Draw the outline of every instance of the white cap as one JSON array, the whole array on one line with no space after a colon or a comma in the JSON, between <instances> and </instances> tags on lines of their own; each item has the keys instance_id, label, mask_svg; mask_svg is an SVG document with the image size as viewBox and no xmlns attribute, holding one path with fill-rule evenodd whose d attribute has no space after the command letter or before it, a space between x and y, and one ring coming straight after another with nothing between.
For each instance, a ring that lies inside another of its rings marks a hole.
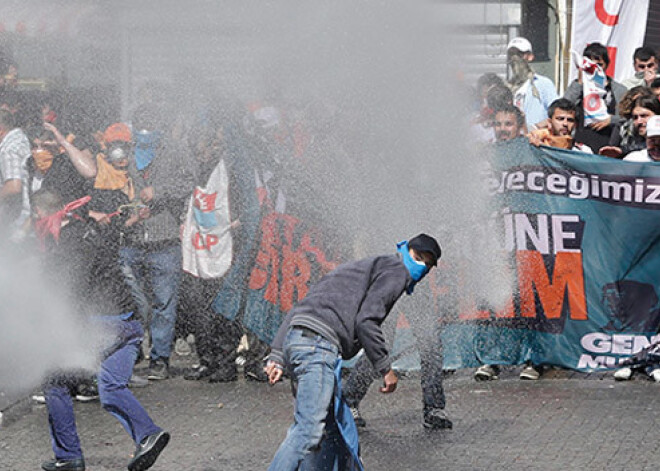
<instances>
[{"instance_id":1,"label":"white cap","mask_svg":"<svg viewBox=\"0 0 660 471\"><path fill-rule=\"evenodd\" d=\"M651 137L660 136L660 115L654 115L647 121L646 126L646 137Z\"/></svg>"},{"instance_id":2,"label":"white cap","mask_svg":"<svg viewBox=\"0 0 660 471\"><path fill-rule=\"evenodd\" d=\"M507 50L512 49L510 48L515 48L524 53L532 53L532 46L530 42L526 39L522 37L517 37L512 39L511 39L507 46Z\"/></svg>"}]
</instances>

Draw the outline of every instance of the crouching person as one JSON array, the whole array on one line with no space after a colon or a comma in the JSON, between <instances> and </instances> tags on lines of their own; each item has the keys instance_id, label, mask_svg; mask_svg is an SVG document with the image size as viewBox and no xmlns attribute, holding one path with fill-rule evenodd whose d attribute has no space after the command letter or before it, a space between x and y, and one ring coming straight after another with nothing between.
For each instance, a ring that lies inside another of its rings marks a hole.
<instances>
[{"instance_id":1,"label":"crouching person","mask_svg":"<svg viewBox=\"0 0 660 471\"><path fill-rule=\"evenodd\" d=\"M398 244L398 253L368 258L343 264L324 277L310 289L306 297L291 310L278 330L265 370L272 385L280 380L285 366L291 377L295 398L294 422L269 467L270 471L293 471L299 469L332 469L336 465L340 470L361 468L357 451L357 433L348 407L339 407L335 401L341 404L340 364L342 358L348 359L355 356L362 347L370 361L383 378L382 394L395 392L398 379L391 365L381 325L403 292L412 294L414 286L436 265L442 251L435 239L425 234L420 234L409 241ZM346 431L353 436L346 441ZM341 449L348 449L351 453L341 453Z\"/></svg>"},{"instance_id":2,"label":"crouching person","mask_svg":"<svg viewBox=\"0 0 660 471\"><path fill-rule=\"evenodd\" d=\"M133 314L133 305L130 290L126 285L120 270L116 248L110 244L105 244L96 224L84 216L84 207L91 198L85 197L64 206L58 194L45 190L40 190L33 195L32 203L37 220L35 230L45 252L44 257L45 272L49 283L64 297L73 314L80 317L81 321L87 320L101 332L100 339L112 339L102 346L102 360L97 378L100 399L104 408L119 420L136 444L136 452L127 465L130 471L141 471L150 468L169 441L169 434L156 425L127 387L143 336L141 324ZM51 439L55 459L41 464L45 471L85 471L85 464L76 428L71 395L71 384L75 382L75 375L67 371L58 371L46 382L45 390Z\"/></svg>"}]
</instances>

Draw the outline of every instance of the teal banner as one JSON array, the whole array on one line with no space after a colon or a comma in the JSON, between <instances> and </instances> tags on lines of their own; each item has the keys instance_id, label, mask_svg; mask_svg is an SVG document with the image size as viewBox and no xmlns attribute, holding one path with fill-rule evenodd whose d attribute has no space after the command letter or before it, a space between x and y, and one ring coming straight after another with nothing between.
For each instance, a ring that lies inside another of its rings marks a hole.
<instances>
[{"instance_id":1,"label":"teal banner","mask_svg":"<svg viewBox=\"0 0 660 471\"><path fill-rule=\"evenodd\" d=\"M538 148L529 145L525 138L495 145L488 182L494 205L493 242L506 261L507 273L483 275L511 278L511 295L497 306L484 299L473 299L461 292L460 281L442 286L442 270L431 288L440 315L452 312L443 331L445 369L477 367L482 364L521 364L529 360L538 365L554 365L582 371L615 366L620 360L655 342L660 321L660 165L652 163L630 163L604 157L546 147ZM461 267L444 267L447 272Z\"/></svg>"}]
</instances>

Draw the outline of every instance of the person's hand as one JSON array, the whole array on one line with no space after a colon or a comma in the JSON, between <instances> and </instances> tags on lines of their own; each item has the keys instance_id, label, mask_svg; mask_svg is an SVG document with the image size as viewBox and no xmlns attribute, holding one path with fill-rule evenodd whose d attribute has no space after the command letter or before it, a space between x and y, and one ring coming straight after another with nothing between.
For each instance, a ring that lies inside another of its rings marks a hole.
<instances>
[{"instance_id":1,"label":"person's hand","mask_svg":"<svg viewBox=\"0 0 660 471\"><path fill-rule=\"evenodd\" d=\"M578 68L577 80L580 85L584 84L583 83L582 73L582 69Z\"/></svg>"},{"instance_id":2,"label":"person's hand","mask_svg":"<svg viewBox=\"0 0 660 471\"><path fill-rule=\"evenodd\" d=\"M44 122L43 126L45 130L51 132L54 136L59 145L64 145L65 142L66 144L66 140L64 137L54 125L50 123Z\"/></svg>"},{"instance_id":3,"label":"person's hand","mask_svg":"<svg viewBox=\"0 0 660 471\"><path fill-rule=\"evenodd\" d=\"M605 156L613 158L620 158L622 154L622 149L618 147L614 146L604 146L599 150L599 154Z\"/></svg>"},{"instance_id":4,"label":"person's hand","mask_svg":"<svg viewBox=\"0 0 660 471\"><path fill-rule=\"evenodd\" d=\"M149 207L142 207L137 210L138 218L141 220L147 219L151 216Z\"/></svg>"},{"instance_id":5,"label":"person's hand","mask_svg":"<svg viewBox=\"0 0 660 471\"><path fill-rule=\"evenodd\" d=\"M655 80L656 76L656 71L652 69L645 69L644 74L644 80L647 87L650 87L652 82Z\"/></svg>"},{"instance_id":6,"label":"person's hand","mask_svg":"<svg viewBox=\"0 0 660 471\"><path fill-rule=\"evenodd\" d=\"M141 190L140 195L140 199L145 203L147 203L153 200L154 196L154 190L152 186L150 186Z\"/></svg>"},{"instance_id":7,"label":"person's hand","mask_svg":"<svg viewBox=\"0 0 660 471\"><path fill-rule=\"evenodd\" d=\"M550 118L547 118L537 123L533 126L536 129L545 129L550 128L551 124L551 122Z\"/></svg>"},{"instance_id":8,"label":"person's hand","mask_svg":"<svg viewBox=\"0 0 660 471\"><path fill-rule=\"evenodd\" d=\"M240 219L235 219L237 220L232 221L230 225L230 229L234 230L240 227L241 223Z\"/></svg>"},{"instance_id":9,"label":"person's hand","mask_svg":"<svg viewBox=\"0 0 660 471\"><path fill-rule=\"evenodd\" d=\"M95 220L98 224L105 225L107 225L111 223L110 218L108 214L100 212L90 210L88 214L91 218Z\"/></svg>"},{"instance_id":10,"label":"person's hand","mask_svg":"<svg viewBox=\"0 0 660 471\"><path fill-rule=\"evenodd\" d=\"M594 131L600 131L606 128L607 127L611 124L611 116L608 115L606 119L592 123L590 126Z\"/></svg>"},{"instance_id":11,"label":"person's hand","mask_svg":"<svg viewBox=\"0 0 660 471\"><path fill-rule=\"evenodd\" d=\"M383 377L383 387L380 388L380 392L387 394L394 392L396 389L398 381L398 378L395 372L391 368Z\"/></svg>"},{"instance_id":12,"label":"person's hand","mask_svg":"<svg viewBox=\"0 0 660 471\"><path fill-rule=\"evenodd\" d=\"M532 133L531 133L527 135L527 136L530 143L531 144L537 147L539 147L542 143L540 138L536 135Z\"/></svg>"},{"instance_id":13,"label":"person's hand","mask_svg":"<svg viewBox=\"0 0 660 471\"><path fill-rule=\"evenodd\" d=\"M270 384L273 385L279 381L282 377L283 373L283 366L273 361L268 361L263 371L267 374Z\"/></svg>"}]
</instances>

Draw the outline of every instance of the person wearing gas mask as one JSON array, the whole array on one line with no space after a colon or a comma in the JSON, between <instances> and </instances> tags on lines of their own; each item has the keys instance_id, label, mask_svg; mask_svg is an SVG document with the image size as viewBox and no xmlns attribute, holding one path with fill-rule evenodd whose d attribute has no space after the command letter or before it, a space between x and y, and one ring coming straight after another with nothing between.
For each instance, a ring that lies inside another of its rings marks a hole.
<instances>
[{"instance_id":1,"label":"person wearing gas mask","mask_svg":"<svg viewBox=\"0 0 660 471\"><path fill-rule=\"evenodd\" d=\"M554 84L549 78L535 73L529 64L535 58L531 43L523 37L516 37L511 40L507 47L507 62L511 69L509 84L514 95L514 103L524 114L528 132L536 129L538 123L544 122L547 118L548 109L551 103L558 98Z\"/></svg>"}]
</instances>

